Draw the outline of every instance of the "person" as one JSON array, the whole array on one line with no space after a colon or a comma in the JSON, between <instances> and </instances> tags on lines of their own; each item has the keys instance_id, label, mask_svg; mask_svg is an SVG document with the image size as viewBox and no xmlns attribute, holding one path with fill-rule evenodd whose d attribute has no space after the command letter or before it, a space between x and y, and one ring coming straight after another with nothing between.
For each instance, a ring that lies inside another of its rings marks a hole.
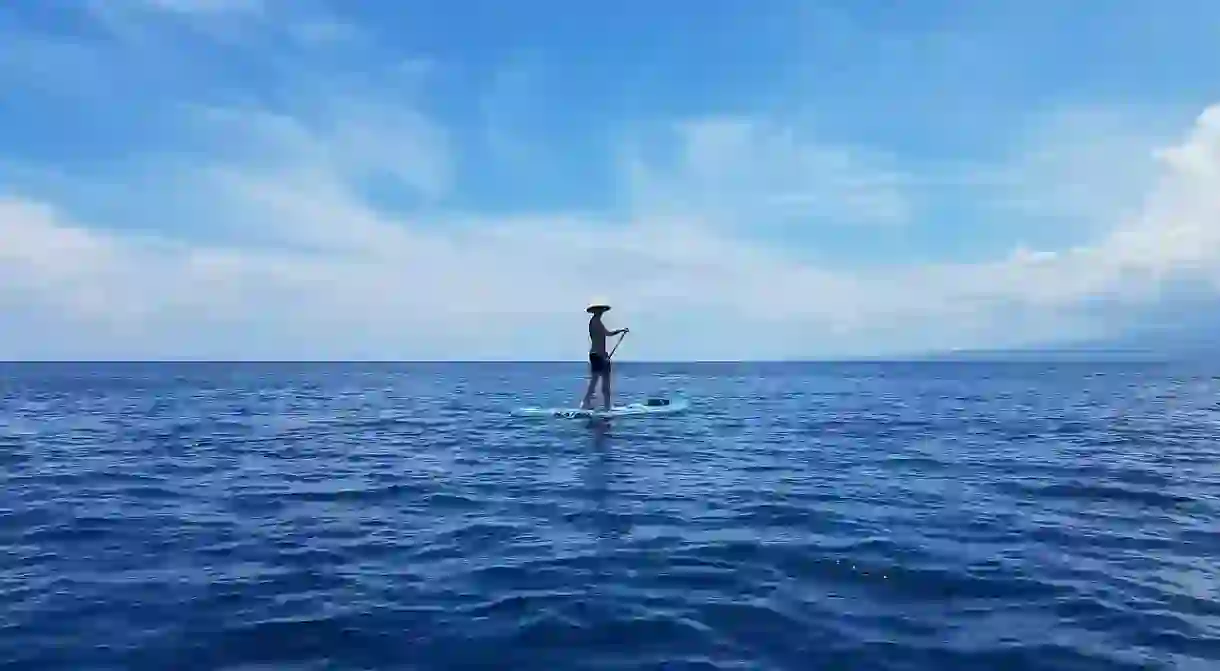
<instances>
[{"instance_id":1,"label":"person","mask_svg":"<svg viewBox=\"0 0 1220 671\"><path fill-rule=\"evenodd\" d=\"M607 337L628 333L629 329L608 330L601 319L604 313L610 310L609 305L596 301L586 308L586 312L592 315L588 327L590 343L589 361L590 373L587 389L580 406L583 409L589 409L599 378L603 398L604 410L611 410L611 379L612 369L610 357L606 349L606 341Z\"/></svg>"}]
</instances>

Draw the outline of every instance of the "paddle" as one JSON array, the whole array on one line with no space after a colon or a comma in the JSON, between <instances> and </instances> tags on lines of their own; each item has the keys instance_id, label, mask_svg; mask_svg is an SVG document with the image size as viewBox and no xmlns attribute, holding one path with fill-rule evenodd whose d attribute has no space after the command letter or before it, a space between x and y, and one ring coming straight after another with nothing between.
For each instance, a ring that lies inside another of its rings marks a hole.
<instances>
[{"instance_id":1,"label":"paddle","mask_svg":"<svg viewBox=\"0 0 1220 671\"><path fill-rule=\"evenodd\" d=\"M623 331L620 335L618 340L615 345L611 350L606 359L611 359L618 348L621 344L626 334L630 331Z\"/></svg>"}]
</instances>

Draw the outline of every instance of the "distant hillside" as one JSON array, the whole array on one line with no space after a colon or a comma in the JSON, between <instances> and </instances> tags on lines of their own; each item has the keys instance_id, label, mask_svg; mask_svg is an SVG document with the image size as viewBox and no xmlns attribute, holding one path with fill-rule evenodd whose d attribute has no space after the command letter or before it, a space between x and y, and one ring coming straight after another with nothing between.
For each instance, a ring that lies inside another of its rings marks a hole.
<instances>
[{"instance_id":1,"label":"distant hillside","mask_svg":"<svg viewBox=\"0 0 1220 671\"><path fill-rule=\"evenodd\" d=\"M1084 349L1088 348L1139 351L1154 353L1163 357L1176 359L1220 356L1220 329L1206 328L1187 328L1149 328L1134 330L1127 334L1110 339L1077 344L1075 348Z\"/></svg>"},{"instance_id":2,"label":"distant hillside","mask_svg":"<svg viewBox=\"0 0 1220 671\"><path fill-rule=\"evenodd\" d=\"M1174 357L1158 351L1132 348L1064 347L1060 348L1046 348L975 350L957 350L928 354L916 358L926 361L980 361L997 362L1016 361L1056 362L1079 361L1083 362L1102 361L1159 361Z\"/></svg>"},{"instance_id":3,"label":"distant hillside","mask_svg":"<svg viewBox=\"0 0 1220 671\"><path fill-rule=\"evenodd\" d=\"M1050 344L1046 346L1011 349L983 349L957 350L933 353L920 357L924 360L986 361L1161 361L1191 359L1220 359L1220 329L1145 328L1112 338Z\"/></svg>"}]
</instances>

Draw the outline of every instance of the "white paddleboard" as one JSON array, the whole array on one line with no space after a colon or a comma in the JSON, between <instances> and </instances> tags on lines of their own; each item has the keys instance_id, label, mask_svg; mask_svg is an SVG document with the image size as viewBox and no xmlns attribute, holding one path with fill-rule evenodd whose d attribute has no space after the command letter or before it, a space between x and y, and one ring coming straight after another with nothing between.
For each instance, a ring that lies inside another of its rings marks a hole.
<instances>
[{"instance_id":1,"label":"white paddleboard","mask_svg":"<svg viewBox=\"0 0 1220 671\"><path fill-rule=\"evenodd\" d=\"M609 418L676 414L689 410L689 402L679 399L674 399L662 404L653 404L637 402L624 405L612 406L609 411L601 409L559 408L525 407L514 410L513 414L517 416L549 417L560 418Z\"/></svg>"}]
</instances>

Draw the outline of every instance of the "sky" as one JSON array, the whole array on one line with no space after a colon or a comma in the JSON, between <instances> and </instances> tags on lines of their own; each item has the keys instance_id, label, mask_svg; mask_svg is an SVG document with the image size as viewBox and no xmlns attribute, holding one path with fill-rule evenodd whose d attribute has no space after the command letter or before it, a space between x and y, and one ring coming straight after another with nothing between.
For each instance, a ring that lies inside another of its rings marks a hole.
<instances>
[{"instance_id":1,"label":"sky","mask_svg":"<svg viewBox=\"0 0 1220 671\"><path fill-rule=\"evenodd\" d=\"M609 301L608 326L632 328L617 357L630 360L736 360L886 356L956 348L1007 348L1112 337L1151 325L1208 328L1198 317L1220 301L1220 3L1198 0L1083 2L1052 1L702 0L698 3L451 0L5 0L0 12L0 359L436 360L583 360L587 350L585 305Z\"/></svg>"}]
</instances>

